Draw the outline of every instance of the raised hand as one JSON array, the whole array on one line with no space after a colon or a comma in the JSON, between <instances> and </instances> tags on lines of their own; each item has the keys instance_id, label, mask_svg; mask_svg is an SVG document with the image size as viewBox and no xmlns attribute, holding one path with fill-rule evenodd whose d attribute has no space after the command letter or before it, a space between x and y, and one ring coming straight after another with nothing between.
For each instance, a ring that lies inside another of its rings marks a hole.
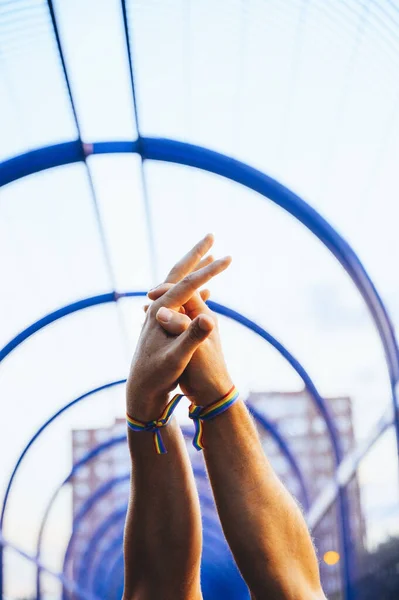
<instances>
[{"instance_id":1,"label":"raised hand","mask_svg":"<svg viewBox=\"0 0 399 600\"><path fill-rule=\"evenodd\" d=\"M174 299L179 292L179 286L196 279L197 273L212 266L212 257L201 258L211 247L214 241L212 235L208 235L202 240L173 267L166 278L164 283L149 292L148 297L155 302L150 306L150 310L156 311L156 318L166 332L175 336L181 334L201 315L208 318L213 325L205 341L197 347L191 359L179 380L180 387L185 395L196 404L204 406L211 403L226 393L232 387L232 382L227 370L222 350L216 316L204 302L209 296L208 290L199 291L190 284L187 289L191 289L193 293L179 306L171 306L169 300L172 295Z\"/></svg>"},{"instance_id":2,"label":"raised hand","mask_svg":"<svg viewBox=\"0 0 399 600\"><path fill-rule=\"evenodd\" d=\"M210 262L208 258L199 266L200 261L213 242L212 236L206 236L185 258L183 264L187 264L190 271L198 266L200 267L181 278L182 268L178 263L175 268L175 278L179 277L179 282L162 292L162 297L152 303L147 313L132 363L127 385L127 411L136 418L145 421L156 418L167 403L169 392L174 389L195 352L211 333L215 327L215 321L199 294L197 289L227 268L231 261L230 256ZM182 335L172 336L160 325L163 314L170 312L176 315L181 306L187 306L190 311L190 300L194 295L204 308L204 313L199 309L194 317L191 311L190 316L179 313L179 318L185 320L185 326Z\"/></svg>"}]
</instances>

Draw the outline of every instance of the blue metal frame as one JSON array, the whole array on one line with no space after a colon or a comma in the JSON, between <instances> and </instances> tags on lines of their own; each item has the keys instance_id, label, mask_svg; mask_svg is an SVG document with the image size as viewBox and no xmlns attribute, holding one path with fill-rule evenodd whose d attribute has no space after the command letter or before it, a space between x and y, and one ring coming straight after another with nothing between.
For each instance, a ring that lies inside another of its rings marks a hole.
<instances>
[{"instance_id":1,"label":"blue metal frame","mask_svg":"<svg viewBox=\"0 0 399 600\"><path fill-rule=\"evenodd\" d=\"M377 326L386 354L391 381L395 383L399 380L399 354L393 326L382 301L358 257L350 246L317 211L284 186L263 173L239 161L216 152L194 145L167 139L144 137L132 142L115 141L86 144L84 152L80 140L59 144L28 152L0 164L0 187L23 176L53 167L84 160L90 154L132 152L138 153L145 159L176 163L201 169L227 178L257 192L280 206L296 218L321 240L339 261L351 277L365 301Z\"/></svg>"},{"instance_id":2,"label":"blue metal frame","mask_svg":"<svg viewBox=\"0 0 399 600\"><path fill-rule=\"evenodd\" d=\"M338 464L342 457L339 439L335 426L327 405L325 401L318 392L316 387L308 373L295 357L274 337L264 329L254 322L237 312L221 304L208 300L209 307L215 312L240 323L258 335L270 344L283 356L304 382L305 387L325 421L332 443L335 460ZM114 292L87 298L67 305L50 313L29 326L16 336L0 350L0 363L23 342L41 329L65 316L92 306L116 301L121 298L146 296L146 292L142 291L135 292L124 292L120 293ZM0 519L0 527L2 522Z\"/></svg>"},{"instance_id":3,"label":"blue metal frame","mask_svg":"<svg viewBox=\"0 0 399 600\"><path fill-rule=\"evenodd\" d=\"M53 504L63 486L71 480L74 475L86 464L104 451L117 444L126 442L126 436L122 435L111 439L99 445L91 450L74 465L70 473L59 487L54 492L46 508L41 524L37 541L36 560L40 563L42 539L46 522ZM73 531L65 555L63 571L65 573L68 557L73 541L74 533L78 524L94 504L97 501L103 496L115 485L127 480L129 476L125 475L114 479L106 483L100 488L87 500L74 520ZM41 567L37 568L36 587L36 596L39 600L41 596L40 578ZM203 468L194 467L194 474L197 479L202 477L207 480L206 474ZM213 501L209 498L201 494L200 500L202 507L204 503L214 507ZM186 438L190 438L192 434L188 428L183 428L183 432ZM108 385L92 390L92 393L112 386ZM90 392L78 398L82 400L91 395ZM69 407L73 406L77 402L75 401L66 405ZM268 429L273 436L271 426L268 425ZM117 385L122 382L118 381L112 384ZM59 411L57 416L64 411ZM65 597L65 590L62 595ZM219 522L216 520L215 525ZM55 419L51 419L51 422Z\"/></svg>"},{"instance_id":4,"label":"blue metal frame","mask_svg":"<svg viewBox=\"0 0 399 600\"><path fill-rule=\"evenodd\" d=\"M66 571L73 545L75 536L78 530L80 524L92 507L117 485L127 482L130 478L130 472L123 475L109 480L101 486L90 496L86 500L73 520L72 531L65 554L63 564L63 573L67 572ZM103 452L111 447L120 443L126 443L126 436L112 438L103 444L100 444L85 455L78 464L74 466L71 472L61 485L57 489L52 496L44 514L41 524L37 544L36 554L38 559L40 558L43 533L51 507L63 486L68 483L79 470L83 466ZM207 481L207 475L203 468L194 467L193 471L196 479L201 478ZM202 493L200 497L201 506L205 505L212 506L214 511L214 504L210 496L206 497ZM36 583L36 598L41 598L40 573L38 569ZM187 429L182 431L186 438L190 437L191 433ZM63 599L65 597L63 592Z\"/></svg>"},{"instance_id":5,"label":"blue metal frame","mask_svg":"<svg viewBox=\"0 0 399 600\"><path fill-rule=\"evenodd\" d=\"M109 578L115 559L123 558L122 547L123 549L123 530L120 536L114 537L95 562L98 564L94 566L94 571L92 577L94 594L104 598L108 598L107 592L107 579ZM214 550L215 559L223 555L226 551L228 547L224 538L213 536L211 548L208 544L203 543L204 552L208 554L212 550ZM213 534L213 528L209 531L204 531L205 538L209 533ZM112 566L109 569L107 569L108 564Z\"/></svg>"},{"instance_id":6,"label":"blue metal frame","mask_svg":"<svg viewBox=\"0 0 399 600\"><path fill-rule=\"evenodd\" d=\"M69 483L73 477L82 467L102 453L115 445L126 442L126 435L120 435L98 445L83 456L73 467L70 473L52 495L46 508L40 525L37 543L36 554L37 560L40 560L43 535L45 526L52 507L59 493L65 484ZM63 571L65 572L75 533L80 522L95 503L103 497L111 488L128 479L128 475L124 475L113 479L105 483L88 498L76 516L73 523L72 533L65 553ZM253 411L254 417L262 427L266 429L280 447L282 453L293 469L294 473L298 473L300 486L303 487L303 491L304 497L307 497L306 488L299 468L290 450L276 429L274 425L265 418ZM106 386L102 386L91 391L79 397L78 401L81 401L102 390L126 382L118 380ZM40 567L37 571L36 582L36 596L38 600L41 596L40 577ZM194 474L197 479L201 477L207 480L205 472L202 468L193 467ZM190 438L192 434L189 428L183 428L182 430L185 437ZM201 493L201 505L209 499ZM76 404L76 400L66 405L69 408ZM59 416L65 411L61 409L56 415ZM55 418L51 418L47 423L53 422Z\"/></svg>"},{"instance_id":7,"label":"blue metal frame","mask_svg":"<svg viewBox=\"0 0 399 600\"><path fill-rule=\"evenodd\" d=\"M203 562L201 570L202 572L202 580L206 579L207 574L211 571L213 571L215 579L219 582L222 580L226 580L235 590L237 586L237 580L232 580L232 576L239 577L239 582L243 584L242 578L238 572L231 555L229 563L228 571L226 574L226 567L222 572L215 565L214 559L212 562L208 562L209 556L217 560L218 554L213 547L208 545L208 553L207 557ZM119 577L122 581L123 569L123 554L115 556L113 562L110 567L109 571L105 575L104 584L101 591L101 598L111 598L111 589L116 587L116 581ZM220 600L220 594L219 596L216 589L213 598L216 600ZM204 532L204 546L206 545L206 541L207 532ZM116 540L116 543L121 544L121 540ZM118 598L122 595L119 593Z\"/></svg>"},{"instance_id":8,"label":"blue metal frame","mask_svg":"<svg viewBox=\"0 0 399 600\"><path fill-rule=\"evenodd\" d=\"M77 585L88 592L91 588L92 580L95 584L95 577L92 576L93 566L99 546L103 538L108 535L109 530L113 527L121 525L122 534L124 526L127 504L122 507L115 509L98 527L89 541L80 564L79 572L77 578ZM215 527L216 521L212 518L202 516L202 522L204 535L213 537L212 545L215 541L221 544L221 549L229 556L229 551L220 528L221 536L218 536ZM106 547L100 556L99 563L102 563L102 559L107 549ZM118 540L122 537L117 532ZM111 546L115 540L111 539ZM93 589L92 593L97 594ZM219 550L219 556L221 555Z\"/></svg>"},{"instance_id":9,"label":"blue metal frame","mask_svg":"<svg viewBox=\"0 0 399 600\"><path fill-rule=\"evenodd\" d=\"M282 344L257 324L235 311L215 302L208 301L210 308L216 312L240 323L260 336L275 348L289 363L302 379L309 393L325 420L330 434L335 458L338 465L341 457L338 438L333 421L330 416L327 406L323 398L319 395L315 386L307 372ZM74 302L45 316L34 323L12 339L0 352L0 363L22 343L38 331L50 324L72 313L100 304L116 301L121 298L147 296L145 291L138 292L108 293ZM0 517L0 527L3 527L5 512L12 484L21 463L28 450L37 438L44 430L50 424L67 409L96 392L124 382L124 380L119 380L95 389L85 394L62 408L54 415L36 432L23 451L19 458L8 483ZM300 473L300 469L296 466L296 462L288 447L279 435L275 428L275 439L293 467L295 473ZM299 482L303 491L303 501L306 505L308 497L303 478L300 474ZM2 566L0 562L0 584L2 580ZM0 547L0 561L2 555Z\"/></svg>"},{"instance_id":10,"label":"blue metal frame","mask_svg":"<svg viewBox=\"0 0 399 600\"><path fill-rule=\"evenodd\" d=\"M145 159L176 163L201 169L227 178L255 191L283 208L297 219L319 238L322 243L331 251L348 273L360 292L370 311L381 337L385 352L389 369L391 382L396 383L399 379L399 354L393 326L380 297L358 257L349 245L317 211L284 186L265 174L237 160L198 146L177 141L159 138L142 137L138 140L129 142L120 141L100 142L85 145L85 152L82 151L80 140L59 144L28 152L0 164L0 187L25 175L34 173L52 167L84 160L90 154L133 152L138 153Z\"/></svg>"},{"instance_id":11,"label":"blue metal frame","mask_svg":"<svg viewBox=\"0 0 399 600\"><path fill-rule=\"evenodd\" d=\"M110 293L87 298L67 305L53 312L38 320L15 337L0 350L0 363L8 356L22 343L34 334L48 325L72 313L97 305L116 301L120 298L147 296L145 291L138 292ZM285 347L265 330L239 313L209 300L208 304L212 310L236 321L249 328L268 342L283 356L302 379L311 396L322 413L328 411L324 401L318 393L312 380L304 368L288 351ZM63 407L48 419L38 430L30 440L22 452L14 468L7 486L0 517L0 529L3 525L8 499L15 476L27 452L38 437L50 424L64 412L79 402L95 393L125 382L125 380L119 380L98 387L84 394Z\"/></svg>"},{"instance_id":12,"label":"blue metal frame","mask_svg":"<svg viewBox=\"0 0 399 600\"><path fill-rule=\"evenodd\" d=\"M53 504L63 486L68 483L81 468L100 454L117 444L126 443L126 435L120 435L100 444L88 452L74 465L70 473L52 495L44 513L40 526L37 542L36 557L40 561L42 540L45 526ZM274 425L250 407L253 416L259 423L273 438L279 446L284 456L297 476L302 490L303 498L307 498L306 487L301 472L294 456ZM126 480L129 476L125 475L106 482L88 498L74 520L72 533L67 548L64 560L64 573L71 549L76 528L92 506L114 486ZM51 423L68 409L76 404L105 389L125 383L126 380L118 380L87 392L61 409L40 428L41 432ZM40 583L40 567L37 571L36 584L36 595L39 600L41 596ZM35 435L24 450L17 464L19 466L27 451L39 435ZM202 476L206 479L205 472L197 467L194 467L194 473L197 478ZM190 438L192 432L187 428L181 428L186 438ZM18 467L14 470L11 484ZM202 495L201 502L208 500ZM10 483L8 489L12 489ZM308 504L304 507L308 509Z\"/></svg>"},{"instance_id":13,"label":"blue metal frame","mask_svg":"<svg viewBox=\"0 0 399 600\"><path fill-rule=\"evenodd\" d=\"M341 263L357 287L367 305L378 330L384 349L388 367L391 385L397 441L399 446L399 413L395 387L399 379L399 352L393 328L383 303L360 261L352 249L338 233L311 207L296 195L273 179L241 162L212 151L196 146L171 140L141 137L135 142L106 142L83 146L80 140L37 150L6 161L0 165L0 186L10 182L24 175L48 168L74 162L85 161L89 154L120 151L138 152L141 158L176 163L201 169L220 175L254 190L279 205L296 218L319 238ZM340 461L340 452L335 448L336 462ZM344 547L347 552L349 546L349 540L344 540ZM332 439L338 444L337 435L332 435ZM2 588L2 577L0 568L0 591ZM343 514L344 530L347 515ZM349 570L345 574L345 580L348 580ZM346 588L346 597L351 591ZM346 512L344 504L342 510Z\"/></svg>"}]
</instances>

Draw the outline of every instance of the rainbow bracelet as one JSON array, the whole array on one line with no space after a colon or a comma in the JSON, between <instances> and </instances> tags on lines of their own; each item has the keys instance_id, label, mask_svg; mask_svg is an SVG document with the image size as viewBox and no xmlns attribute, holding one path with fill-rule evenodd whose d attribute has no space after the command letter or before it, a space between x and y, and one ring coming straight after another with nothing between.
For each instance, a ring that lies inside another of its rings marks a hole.
<instances>
[{"instance_id":1,"label":"rainbow bracelet","mask_svg":"<svg viewBox=\"0 0 399 600\"><path fill-rule=\"evenodd\" d=\"M198 406L194 404L191 404L189 410L189 417L194 421L195 427L195 433L193 441L193 445L198 452L204 448L203 441L203 421L210 420L221 414L231 407L239 398L239 392L234 385L222 398L211 404L205 407Z\"/></svg>"},{"instance_id":2,"label":"rainbow bracelet","mask_svg":"<svg viewBox=\"0 0 399 600\"><path fill-rule=\"evenodd\" d=\"M168 424L177 405L183 396L178 394L177 393L168 404L159 418L151 421L145 422L135 419L128 414L126 416L127 426L132 430L136 432L146 431L149 432L153 432L154 436L154 443L157 454L166 454L167 452L161 436L160 429L164 427Z\"/></svg>"}]
</instances>

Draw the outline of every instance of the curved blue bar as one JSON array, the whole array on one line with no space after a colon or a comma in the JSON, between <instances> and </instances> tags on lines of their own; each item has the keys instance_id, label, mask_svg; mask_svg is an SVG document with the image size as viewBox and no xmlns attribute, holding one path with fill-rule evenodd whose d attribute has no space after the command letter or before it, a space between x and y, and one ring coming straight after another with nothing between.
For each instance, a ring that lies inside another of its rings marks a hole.
<instances>
[{"instance_id":1,"label":"curved blue bar","mask_svg":"<svg viewBox=\"0 0 399 600\"><path fill-rule=\"evenodd\" d=\"M49 324L71 313L99 304L116 301L120 298L146 296L146 292L109 293L84 299L66 306L49 314L27 328L7 344L0 352L0 362L14 350L21 343L38 331ZM316 404L323 407L324 401L319 395L310 377L297 360L272 336L262 328L239 313L212 301L208 302L211 309L220 314L237 321L249 328L275 347L298 373L304 382ZM0 520L0 528L3 523L10 491L17 472L28 450L43 431L57 418L64 412L77 403L93 394L113 386L123 384L127 380L117 380L94 389L84 394L63 407L42 425L27 444L20 456L14 468L8 484L3 502ZM308 507L309 501L306 486L297 463L289 449L273 426L268 422L268 431L272 431L276 441L289 461L294 471L299 477L299 481L301 486L304 505ZM43 521L40 531L38 548L40 548L42 534L45 521ZM93 457L100 451L95 449L91 453ZM333 446L336 446L334 436L332 436ZM73 468L79 468L81 461ZM38 572L37 582L41 578ZM267 421L263 419L263 427ZM39 591L40 583L36 583ZM326 406L324 410L328 413Z\"/></svg>"},{"instance_id":2,"label":"curved blue bar","mask_svg":"<svg viewBox=\"0 0 399 600\"><path fill-rule=\"evenodd\" d=\"M97 502L116 486L130 480L130 472L125 474L109 480L101 486L90 496L86 500L75 517L73 521L72 531L64 557L63 568L63 572L65 573L72 549L75 535L80 523L94 505ZM91 451L86 454L79 463L75 464L69 475L54 493L46 510L41 524L37 547L37 556L40 557L41 553L41 549L42 535L49 511L58 494L63 486L70 481L74 474L82 467L105 450L117 444L126 442L126 436L119 436L101 444ZM202 478L207 479L206 473L204 469L194 468L194 474L196 478ZM210 505L214 508L214 505L210 498L202 496L200 502ZM37 579L37 597L40 597L40 583Z\"/></svg>"},{"instance_id":3,"label":"curved blue bar","mask_svg":"<svg viewBox=\"0 0 399 600\"><path fill-rule=\"evenodd\" d=\"M298 361L291 355L287 349L272 336L261 327L254 322L233 310L210 300L208 302L209 307L217 313L221 314L238 322L254 332L264 339L269 343L285 358L298 374L304 382L305 386L315 403L318 409L325 421L331 440L336 464L338 465L342 458L342 451L338 434L334 423L325 400L321 397L309 375Z\"/></svg>"},{"instance_id":4,"label":"curved blue bar","mask_svg":"<svg viewBox=\"0 0 399 600\"><path fill-rule=\"evenodd\" d=\"M147 296L145 291L138 292L110 293L87 298L70 304L50 313L37 321L16 336L0 350L0 363L22 343L38 331L50 324L68 315L95 305L116 301L120 298ZM310 377L300 364L277 340L256 324L237 312L214 302L208 302L209 306L215 311L241 323L252 330L276 348L296 371L303 381L317 405L326 405L318 393ZM43 424L30 440L18 459L8 483L2 507L0 519L0 527L3 526L5 512L9 495L14 478L26 453L37 438L52 422L66 410L78 402L99 391L125 382L125 380L119 380L89 391L62 408ZM324 407L324 412L328 415L328 409Z\"/></svg>"},{"instance_id":5,"label":"curved blue bar","mask_svg":"<svg viewBox=\"0 0 399 600\"><path fill-rule=\"evenodd\" d=\"M124 525L128 506L127 504L120 508L119 508L109 515L99 526L94 533L87 546L80 562L80 566L78 574L76 578L77 582L85 580L86 576L90 571L95 549L102 538L112 526L120 522ZM85 589L86 589L86 586L81 586Z\"/></svg>"},{"instance_id":6,"label":"curved blue bar","mask_svg":"<svg viewBox=\"0 0 399 600\"><path fill-rule=\"evenodd\" d=\"M127 292L123 294L118 294L117 292L113 292L83 299L65 306L50 313L29 326L16 336L0 350L0 363L14 350L23 342L38 331L50 324L68 315L93 306L116 301L121 297L139 297L146 296L146 292L142 291L136 292Z\"/></svg>"},{"instance_id":7,"label":"curved blue bar","mask_svg":"<svg viewBox=\"0 0 399 600\"><path fill-rule=\"evenodd\" d=\"M63 566L63 573L65 573L72 549L75 536L76 530L80 523L95 503L117 485L127 481L130 479L130 473L109 480L101 486L85 501L73 520L72 533L69 539L64 557ZM40 597L40 581L37 587L37 597ZM40 555L41 551L41 544L39 544L36 552ZM41 530L43 529L45 522L43 518Z\"/></svg>"},{"instance_id":8,"label":"curved blue bar","mask_svg":"<svg viewBox=\"0 0 399 600\"><path fill-rule=\"evenodd\" d=\"M337 449L339 453L338 439L334 434L334 426L329 416L328 410L323 400L318 393L310 377L300 364L277 340L262 328L239 313L214 302L209 302L209 307L216 312L239 322L259 335L276 348L297 372L303 380L313 399L326 419L331 436L336 458L338 461ZM99 304L116 301L120 298L145 296L147 292L133 292L104 294L79 301L66 306L53 312L34 323L19 334L0 351L0 361L10 354L19 344L47 325L71 313ZM3 503L0 520L0 526L4 521L4 517L8 499L12 484L18 469L26 453L34 442L44 429L66 410L78 402L103 389L124 383L126 380L119 380L95 389L73 401L61 409L46 422L30 440L19 458L9 481ZM285 454L296 473L301 473L291 452ZM299 479L302 490L304 504L308 501L308 496L302 475ZM284 451L285 444L281 444L281 437L277 432L276 440L280 447ZM40 543L43 525L42 523L39 537ZM92 456L96 455L97 450L92 450ZM81 461L73 468L79 468ZM37 581L41 578L38 573ZM41 583L37 582L38 589Z\"/></svg>"},{"instance_id":9,"label":"curved blue bar","mask_svg":"<svg viewBox=\"0 0 399 600\"><path fill-rule=\"evenodd\" d=\"M77 578L77 582L83 582L85 579L90 584L90 573L95 554L95 550L103 537L113 525L116 525L120 520L124 525L128 505L126 504L125 506L116 510L108 516L108 518L103 521L94 533L85 551L80 564L79 572ZM205 527L209 526L213 528L215 523L206 518L203 518L203 523Z\"/></svg>"},{"instance_id":10,"label":"curved blue bar","mask_svg":"<svg viewBox=\"0 0 399 600\"><path fill-rule=\"evenodd\" d=\"M259 171L239 161L208 149L178 141L158 138L140 138L140 142L100 142L92 144L85 144L83 153L81 141L75 141L46 147L29 152L8 160L0 164L0 187L22 177L44 169L84 160L89 154L140 151L141 156L146 159L176 163L201 169L227 178L249 188L276 203L296 218L321 240L339 261L351 277L366 302L378 329L384 348L389 369L392 388L399 379L399 353L393 326L380 297L358 257L349 245L319 213L286 187Z\"/></svg>"},{"instance_id":11,"label":"curved blue bar","mask_svg":"<svg viewBox=\"0 0 399 600\"><path fill-rule=\"evenodd\" d=\"M384 347L392 383L399 381L399 352L394 330L382 301L361 262L351 247L319 213L299 197L277 181L257 170L239 161L216 152L197 146L173 140L152 138L142 138L142 156L148 159L176 163L201 169L227 178L257 192L275 203L295 217L313 233L317 236L320 240L336 257L351 277L369 308L378 329Z\"/></svg>"},{"instance_id":12,"label":"curved blue bar","mask_svg":"<svg viewBox=\"0 0 399 600\"><path fill-rule=\"evenodd\" d=\"M0 187L6 185L23 177L27 176L49 169L63 165L84 161L85 157L82 144L79 139L74 141L62 143L30 151L26 153L7 160L0 163Z\"/></svg>"},{"instance_id":13,"label":"curved blue bar","mask_svg":"<svg viewBox=\"0 0 399 600\"><path fill-rule=\"evenodd\" d=\"M9 495L16 474L25 456L35 441L48 426L62 414L76 404L92 395L109 388L125 383L126 380L118 380L98 387L80 396L64 406L50 417L36 432L25 447L20 455L9 479L4 498L0 518L0 529L2 529L6 509Z\"/></svg>"},{"instance_id":14,"label":"curved blue bar","mask_svg":"<svg viewBox=\"0 0 399 600\"><path fill-rule=\"evenodd\" d=\"M95 558L94 570L92 574L86 571L87 579L87 589L92 589L92 593L97 596L103 598L108 598L107 592L107 580L109 579L112 566L116 559L123 558L122 550L123 548L123 526L121 532L115 536L101 553L101 555ZM208 560L211 553L214 555L214 561L218 558L224 558L230 552L224 538L214 534L214 530L213 521L209 522L205 521L204 536L204 553L206 553ZM211 537L211 547L207 542ZM107 565L111 565L109 569ZM92 586L89 585L92 581Z\"/></svg>"},{"instance_id":15,"label":"curved blue bar","mask_svg":"<svg viewBox=\"0 0 399 600\"><path fill-rule=\"evenodd\" d=\"M141 138L139 146L132 142L131 147L125 146L127 151L138 150L143 158L177 163L209 171L241 184L257 192L273 201L295 217L311 231L329 248L351 277L366 302L379 332L384 348L389 370L394 407L396 434L399 445L399 414L395 386L399 379L399 355L394 331L382 301L359 259L348 244L315 210L286 188L271 178L241 162L200 147L170 140L151 138ZM57 166L56 161L61 165L85 159L90 153L117 152L123 151L119 142L109 142L106 148L103 144L82 145L77 141L46 148L7 161L0 166L0 185L32 172L32 161L36 163L35 171ZM334 433L333 423L328 418L328 411L322 411L332 438L337 463L341 456L338 438ZM13 348L8 347L5 356L0 352L0 362ZM344 539L344 547L348 548L348 539ZM345 502L341 498L341 503L344 507ZM345 514L342 521L346 521Z\"/></svg>"},{"instance_id":16,"label":"curved blue bar","mask_svg":"<svg viewBox=\"0 0 399 600\"><path fill-rule=\"evenodd\" d=\"M41 546L44 529L51 508L60 490L73 476L81 467L104 451L113 446L120 443L125 443L126 439L126 435L120 435L100 444L91 450L74 465L70 473L61 485L54 492L47 506L40 526L37 544L37 558L39 559L41 555ZM253 411L255 418L259 421L260 425L268 431L279 445L283 453L290 463L295 473L299 473L299 482L301 486L303 497L307 499L307 493L305 484L298 466L295 459L273 424ZM106 483L100 488L87 500L74 520L74 529L79 522L98 499L101 497L114 485L127 478L123 476ZM122 384L127 380L118 380L94 389L82 395L66 405L51 417L40 429L40 433L59 416L78 402L88 398L92 395L107 388ZM24 450L17 464L17 468L20 464L27 451L38 436L36 433ZM73 532L66 551L64 562L64 573L66 563L68 559L74 535ZM37 572L36 584L37 588L37 598L40 598L40 568ZM205 476L204 470L194 467L194 474L198 477ZM184 436L190 438L192 433L188 427L183 427L182 429ZM210 501L213 507L213 502L209 499L203 496L201 498L202 503ZM15 468L13 474L15 476L16 470Z\"/></svg>"},{"instance_id":17,"label":"curved blue bar","mask_svg":"<svg viewBox=\"0 0 399 600\"><path fill-rule=\"evenodd\" d=\"M119 543L119 547L122 548L122 542L126 511L128 506L126 503L122 508L118 508L105 519L99 526L91 538L87 546L80 564L79 573L77 577L77 581L82 583L82 588L88 591L93 587L92 594L97 595L95 575L99 568L105 569L103 560L108 549ZM215 531L215 521L211 518L203 516L202 520L205 536L213 538L212 543L217 542L219 546L218 557L224 552L229 553L228 547L223 537L219 537ZM96 559L96 554L98 546L103 538L114 525L119 524L119 521L121 526L121 534L117 533L115 538L110 541L110 543L101 554L98 565L92 575L92 568L93 564ZM83 587L83 581L86 583Z\"/></svg>"}]
</instances>

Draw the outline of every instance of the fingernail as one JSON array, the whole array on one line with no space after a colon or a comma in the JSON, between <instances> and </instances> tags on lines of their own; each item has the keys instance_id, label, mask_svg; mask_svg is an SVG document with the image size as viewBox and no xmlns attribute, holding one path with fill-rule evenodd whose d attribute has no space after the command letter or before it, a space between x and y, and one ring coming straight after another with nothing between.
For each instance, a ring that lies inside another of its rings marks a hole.
<instances>
[{"instance_id":1,"label":"fingernail","mask_svg":"<svg viewBox=\"0 0 399 600\"><path fill-rule=\"evenodd\" d=\"M148 291L148 293L149 293L159 288L162 284L159 284L155 286Z\"/></svg>"},{"instance_id":2,"label":"fingernail","mask_svg":"<svg viewBox=\"0 0 399 600\"><path fill-rule=\"evenodd\" d=\"M172 316L172 311L164 307L162 307L158 310L157 314L157 318L161 321L167 323L171 320Z\"/></svg>"}]
</instances>

